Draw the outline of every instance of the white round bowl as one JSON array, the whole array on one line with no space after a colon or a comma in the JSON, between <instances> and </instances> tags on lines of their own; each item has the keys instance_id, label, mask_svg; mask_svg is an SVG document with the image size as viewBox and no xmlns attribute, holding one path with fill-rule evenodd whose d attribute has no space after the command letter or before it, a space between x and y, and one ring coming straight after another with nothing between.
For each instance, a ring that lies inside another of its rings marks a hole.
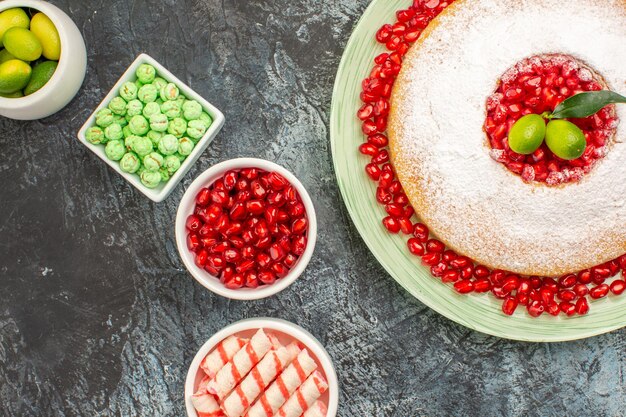
<instances>
[{"instance_id":1,"label":"white round bowl","mask_svg":"<svg viewBox=\"0 0 626 417\"><path fill-rule=\"evenodd\" d=\"M179 253L187 269L198 282L211 291L228 298L240 300L252 300L264 298L278 293L293 283L302 273L311 259L315 246L317 234L317 225L314 207L309 195L304 187L293 174L281 166L266 160L254 158L239 158L226 161L213 166L198 176L189 187L182 198L178 208L175 227L176 241ZM220 282L219 277L212 276L206 271L195 264L194 255L187 247L186 218L194 212L196 194L203 188L211 184L230 170L236 170L248 167L259 168L268 172L275 171L287 179L297 190L305 207L308 219L307 244L305 251L294 266L284 278L279 279L271 285L262 285L257 288L251 288L229 289Z\"/></svg>"},{"instance_id":2,"label":"white round bowl","mask_svg":"<svg viewBox=\"0 0 626 417\"><path fill-rule=\"evenodd\" d=\"M328 383L328 391L320 398L328 405L327 417L335 417L338 409L339 391L339 385L335 369L330 357L321 343L311 334L299 326L284 320L272 318L251 318L236 322L224 328L212 336L200 349L195 356L188 371L185 384L185 403L188 417L198 417L191 401L191 397L202 378L204 373L200 372L200 364L204 357L220 342L229 336L240 333L245 337L249 337L257 330L261 328L277 333L279 340L283 343L287 343L289 338L294 339L304 345L318 365L318 370L322 371Z\"/></svg>"},{"instance_id":3,"label":"white round bowl","mask_svg":"<svg viewBox=\"0 0 626 417\"><path fill-rule=\"evenodd\" d=\"M61 53L58 66L52 77L41 89L30 95L20 98L8 98L0 97L0 115L13 119L24 120L32 120L44 118L57 112L66 106L76 95L82 84L86 73L87 57L85 44L79 29L69 16L60 9L52 4L41 0L5 0L0 2L0 12L7 9L18 7L32 8L43 13L51 19L59 34L61 42Z\"/></svg>"}]
</instances>

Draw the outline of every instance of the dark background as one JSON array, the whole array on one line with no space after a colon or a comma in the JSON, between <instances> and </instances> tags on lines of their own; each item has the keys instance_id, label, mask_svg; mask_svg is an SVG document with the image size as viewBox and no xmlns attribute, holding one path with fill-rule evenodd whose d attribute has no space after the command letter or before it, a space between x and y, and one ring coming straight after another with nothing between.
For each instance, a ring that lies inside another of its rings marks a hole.
<instances>
[{"instance_id":1,"label":"dark background","mask_svg":"<svg viewBox=\"0 0 626 417\"><path fill-rule=\"evenodd\" d=\"M0 119L0 416L184 416L183 386L187 368L197 349L218 329L241 318L260 316L280 317L304 326L325 344L336 365L341 385L340 416L625 415L626 334L624 330L582 341L558 344L527 344L498 339L470 331L434 313L406 293L379 266L350 222L335 181L328 139L328 122L334 76L346 41L368 2L364 0L180 0L55 0L56 4L69 13L82 31L90 53L87 79L77 98L60 113L41 121L23 122ZM228 301L202 288L185 270L175 248L173 224L177 205L188 183L213 163L240 156L262 157L286 166L300 178L314 199L320 224L317 250L305 274L291 287L275 297L255 302ZM152 204L76 140L75 133L133 59L142 51L151 55L226 114L226 126L165 203Z\"/></svg>"}]
</instances>

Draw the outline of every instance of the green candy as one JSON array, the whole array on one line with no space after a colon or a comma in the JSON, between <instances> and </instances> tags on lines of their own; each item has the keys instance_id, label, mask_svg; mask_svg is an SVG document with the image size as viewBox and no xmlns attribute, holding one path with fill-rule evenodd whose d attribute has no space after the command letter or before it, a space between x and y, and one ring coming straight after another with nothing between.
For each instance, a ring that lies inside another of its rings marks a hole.
<instances>
[{"instance_id":1,"label":"green candy","mask_svg":"<svg viewBox=\"0 0 626 417\"><path fill-rule=\"evenodd\" d=\"M127 103L126 102L123 98L118 96L118 97L113 98L109 104L108 107L114 114L120 115L122 116L126 114L126 107Z\"/></svg>"},{"instance_id":2,"label":"green candy","mask_svg":"<svg viewBox=\"0 0 626 417\"><path fill-rule=\"evenodd\" d=\"M163 166L164 160L163 156L156 152L152 152L143 158L143 164L147 171L155 172L159 170Z\"/></svg>"},{"instance_id":3,"label":"green candy","mask_svg":"<svg viewBox=\"0 0 626 417\"><path fill-rule=\"evenodd\" d=\"M126 111L127 115L131 117L131 118L137 115L141 115L143 110L143 106L142 102L136 99L127 103L126 107Z\"/></svg>"},{"instance_id":4,"label":"green candy","mask_svg":"<svg viewBox=\"0 0 626 417\"><path fill-rule=\"evenodd\" d=\"M167 85L167 81L162 78L157 76L152 83L157 89L159 91L164 87Z\"/></svg>"},{"instance_id":5,"label":"green candy","mask_svg":"<svg viewBox=\"0 0 626 417\"><path fill-rule=\"evenodd\" d=\"M204 112L203 111L199 117L199 120L203 121L206 124L207 128L212 124L213 120L211 116L208 113Z\"/></svg>"},{"instance_id":6,"label":"green candy","mask_svg":"<svg viewBox=\"0 0 626 417\"><path fill-rule=\"evenodd\" d=\"M163 114L159 113L155 114L150 117L150 128L155 131L158 132L164 132L167 130L169 123L167 116Z\"/></svg>"},{"instance_id":7,"label":"green candy","mask_svg":"<svg viewBox=\"0 0 626 417\"><path fill-rule=\"evenodd\" d=\"M137 68L136 73L137 79L144 84L148 84L153 82L156 76L156 72L155 68L151 65L147 64L142 64Z\"/></svg>"},{"instance_id":8,"label":"green candy","mask_svg":"<svg viewBox=\"0 0 626 417\"><path fill-rule=\"evenodd\" d=\"M131 131L129 126L127 125L122 128L122 132L125 139L133 135Z\"/></svg>"},{"instance_id":9,"label":"green candy","mask_svg":"<svg viewBox=\"0 0 626 417\"><path fill-rule=\"evenodd\" d=\"M123 127L129 124L125 116L118 115L114 115L114 122L115 124L119 124L122 128Z\"/></svg>"},{"instance_id":10,"label":"green candy","mask_svg":"<svg viewBox=\"0 0 626 417\"><path fill-rule=\"evenodd\" d=\"M123 135L122 128L119 124L115 123L106 127L104 131L105 137L109 140L113 141L117 140L122 139Z\"/></svg>"},{"instance_id":11,"label":"green candy","mask_svg":"<svg viewBox=\"0 0 626 417\"><path fill-rule=\"evenodd\" d=\"M99 110L96 116L96 124L101 127L104 128L114 123L114 119L113 114L110 109L106 108Z\"/></svg>"},{"instance_id":12,"label":"green candy","mask_svg":"<svg viewBox=\"0 0 626 417\"><path fill-rule=\"evenodd\" d=\"M136 135L142 135L146 134L149 130L150 126L147 120L141 115L137 115L130 118L129 124L131 131Z\"/></svg>"},{"instance_id":13,"label":"green candy","mask_svg":"<svg viewBox=\"0 0 626 417\"><path fill-rule=\"evenodd\" d=\"M106 144L105 151L106 156L110 159L115 161L119 161L123 156L126 152L125 146L121 140L111 140Z\"/></svg>"},{"instance_id":14,"label":"green candy","mask_svg":"<svg viewBox=\"0 0 626 417\"><path fill-rule=\"evenodd\" d=\"M120 161L120 169L125 172L130 173L134 173L138 170L141 165L139 158L134 152L128 152L123 155Z\"/></svg>"},{"instance_id":15,"label":"green candy","mask_svg":"<svg viewBox=\"0 0 626 417\"><path fill-rule=\"evenodd\" d=\"M191 138L197 141L204 135L208 127L203 121L199 120L193 120L188 123L187 131L187 135Z\"/></svg>"},{"instance_id":16,"label":"green candy","mask_svg":"<svg viewBox=\"0 0 626 417\"><path fill-rule=\"evenodd\" d=\"M170 179L170 175L167 169L167 168L164 167L159 170L159 173L161 177L161 182L166 182Z\"/></svg>"},{"instance_id":17,"label":"green candy","mask_svg":"<svg viewBox=\"0 0 626 417\"><path fill-rule=\"evenodd\" d=\"M153 102L148 102L143 109L143 116L150 120L151 116L155 114L160 114L160 111L161 113L160 107L157 103Z\"/></svg>"},{"instance_id":18,"label":"green candy","mask_svg":"<svg viewBox=\"0 0 626 417\"><path fill-rule=\"evenodd\" d=\"M135 80L134 83L138 90L139 89L144 85L144 84L138 80Z\"/></svg>"},{"instance_id":19,"label":"green candy","mask_svg":"<svg viewBox=\"0 0 626 417\"><path fill-rule=\"evenodd\" d=\"M126 137L124 141L125 145L128 150L132 150L133 148L133 146L134 142L140 137L130 134L132 135L126 136Z\"/></svg>"},{"instance_id":20,"label":"green candy","mask_svg":"<svg viewBox=\"0 0 626 417\"><path fill-rule=\"evenodd\" d=\"M136 99L137 97L138 88L136 84L131 82L126 82L120 87L119 94L122 98L128 102L129 101Z\"/></svg>"},{"instance_id":21,"label":"green candy","mask_svg":"<svg viewBox=\"0 0 626 417\"><path fill-rule=\"evenodd\" d=\"M163 136L159 142L158 147L159 152L164 155L171 155L178 151L178 139L173 135L169 134L164 136Z\"/></svg>"},{"instance_id":22,"label":"green candy","mask_svg":"<svg viewBox=\"0 0 626 417\"><path fill-rule=\"evenodd\" d=\"M158 172L151 172L146 170L141 173L140 177L142 184L146 186L148 188L154 188L158 186L161 181L161 174Z\"/></svg>"},{"instance_id":23,"label":"green candy","mask_svg":"<svg viewBox=\"0 0 626 417\"><path fill-rule=\"evenodd\" d=\"M179 154L181 153L178 153L178 152L173 155L173 156L177 157L181 163L188 157L184 155Z\"/></svg>"},{"instance_id":24,"label":"green candy","mask_svg":"<svg viewBox=\"0 0 626 417\"><path fill-rule=\"evenodd\" d=\"M175 101L165 101L161 106L161 112L169 118L170 120L175 118L179 118L181 115L181 108L179 104Z\"/></svg>"},{"instance_id":25,"label":"green candy","mask_svg":"<svg viewBox=\"0 0 626 417\"><path fill-rule=\"evenodd\" d=\"M175 84L171 83L169 83L162 88L161 87L160 94L160 98L165 102L169 100L176 100L179 96L180 93L178 88Z\"/></svg>"},{"instance_id":26,"label":"green candy","mask_svg":"<svg viewBox=\"0 0 626 417\"><path fill-rule=\"evenodd\" d=\"M87 131L86 130L85 135L86 140L92 144L96 145L102 143L103 140L105 140L105 135L103 131L100 127L95 126L88 128Z\"/></svg>"},{"instance_id":27,"label":"green candy","mask_svg":"<svg viewBox=\"0 0 626 417\"><path fill-rule=\"evenodd\" d=\"M189 100L184 102L182 106L183 113L183 117L188 120L193 120L197 119L201 116L202 112L202 107L197 101L193 100Z\"/></svg>"},{"instance_id":28,"label":"green candy","mask_svg":"<svg viewBox=\"0 0 626 417\"><path fill-rule=\"evenodd\" d=\"M157 99L158 93L157 89L154 85L150 84L146 84L139 89L138 96L139 100L140 100L144 103L154 102Z\"/></svg>"},{"instance_id":29,"label":"green candy","mask_svg":"<svg viewBox=\"0 0 626 417\"><path fill-rule=\"evenodd\" d=\"M190 139L186 137L182 137L184 138L179 139L178 148L178 152L181 156L185 157L191 154L191 153L195 146L194 142Z\"/></svg>"},{"instance_id":30,"label":"green candy","mask_svg":"<svg viewBox=\"0 0 626 417\"><path fill-rule=\"evenodd\" d=\"M174 155L170 155L166 157L165 157L163 166L167 169L167 172L171 175L172 175L179 169L181 165L181 161Z\"/></svg>"},{"instance_id":31,"label":"green candy","mask_svg":"<svg viewBox=\"0 0 626 417\"><path fill-rule=\"evenodd\" d=\"M164 133L151 130L147 133L147 137L152 141L154 148L157 148L160 140L164 135Z\"/></svg>"},{"instance_id":32,"label":"green candy","mask_svg":"<svg viewBox=\"0 0 626 417\"><path fill-rule=\"evenodd\" d=\"M187 129L187 123L184 119L180 118L175 118L169 123L167 132L179 138L181 138L185 133Z\"/></svg>"},{"instance_id":33,"label":"green candy","mask_svg":"<svg viewBox=\"0 0 626 417\"><path fill-rule=\"evenodd\" d=\"M144 157L153 151L152 141L146 137L137 136L131 143L132 150L137 153L140 157Z\"/></svg>"}]
</instances>

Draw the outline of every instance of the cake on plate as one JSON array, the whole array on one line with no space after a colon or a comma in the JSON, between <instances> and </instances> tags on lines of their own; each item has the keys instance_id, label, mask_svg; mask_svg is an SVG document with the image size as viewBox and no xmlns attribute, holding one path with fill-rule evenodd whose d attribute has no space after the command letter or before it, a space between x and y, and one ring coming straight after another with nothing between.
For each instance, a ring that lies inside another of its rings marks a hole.
<instances>
[{"instance_id":1,"label":"cake on plate","mask_svg":"<svg viewBox=\"0 0 626 417\"><path fill-rule=\"evenodd\" d=\"M458 0L447 7L424 31L405 56L400 73L393 87L388 128L391 159L399 179L417 215L439 239L455 251L489 267L527 275L555 276L588 268L616 258L626 252L626 132L618 120L626 118L625 106L609 106L589 119L574 121L585 133L587 148L581 157L570 161L562 160L543 147L529 155L517 155L508 146L506 135L512 124L524 114L551 111L562 100L579 92L607 89L622 93L626 91L626 1L571 0L567 2L548 0Z\"/></svg>"}]
</instances>

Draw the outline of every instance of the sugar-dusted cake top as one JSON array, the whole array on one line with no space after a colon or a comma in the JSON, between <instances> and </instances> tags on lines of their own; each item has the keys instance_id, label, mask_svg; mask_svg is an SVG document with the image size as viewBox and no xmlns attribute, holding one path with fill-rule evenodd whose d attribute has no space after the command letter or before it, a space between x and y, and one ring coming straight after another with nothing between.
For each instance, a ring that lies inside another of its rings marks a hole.
<instances>
[{"instance_id":1,"label":"sugar-dusted cake top","mask_svg":"<svg viewBox=\"0 0 626 417\"><path fill-rule=\"evenodd\" d=\"M595 69L611 89L623 93L626 88L626 2L619 0L571 0L567 2L547 0L458 0L437 17L405 57L402 71L394 87L389 128L392 159L401 182L419 216L440 239L459 252L489 266L525 274L556 275L586 268L617 257L626 251L626 131L623 124L619 125L609 152L580 182L554 187L526 183L501 164L492 159L483 126L485 121L485 102L506 70L530 56L555 53L571 55ZM623 106L617 110L619 118L625 120L626 114Z\"/></svg>"}]
</instances>

